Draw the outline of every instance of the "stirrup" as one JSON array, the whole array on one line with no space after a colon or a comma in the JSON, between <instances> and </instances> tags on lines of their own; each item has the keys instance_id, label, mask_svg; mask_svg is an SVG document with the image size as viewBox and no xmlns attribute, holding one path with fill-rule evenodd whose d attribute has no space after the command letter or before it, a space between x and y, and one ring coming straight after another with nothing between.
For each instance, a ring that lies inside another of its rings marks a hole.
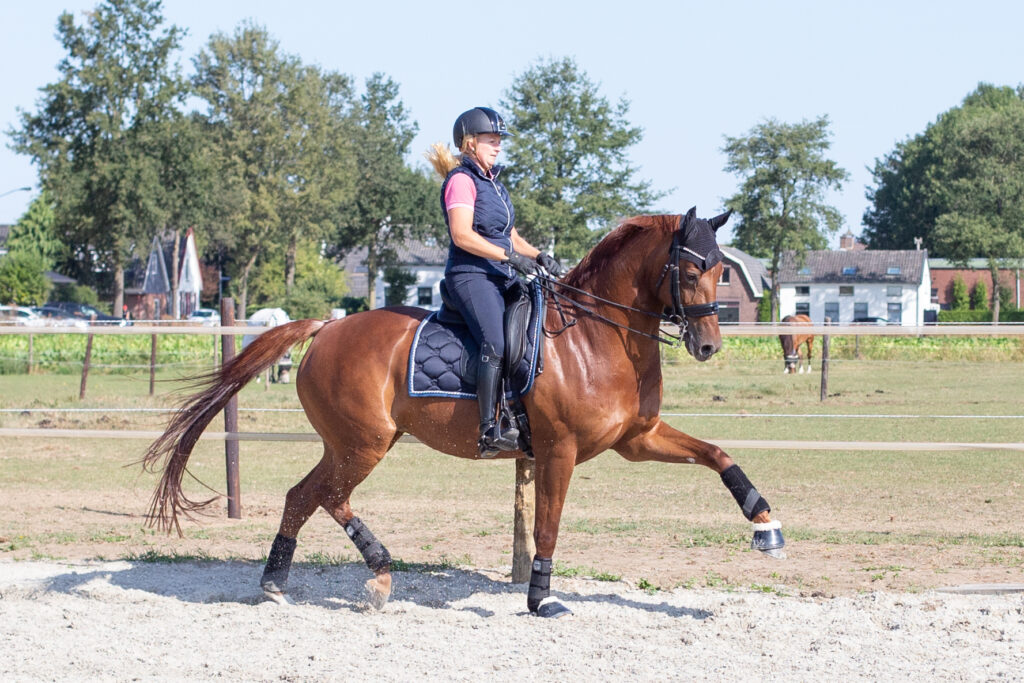
<instances>
[{"instance_id":1,"label":"stirrup","mask_svg":"<svg viewBox=\"0 0 1024 683\"><path fill-rule=\"evenodd\" d=\"M502 433L497 422L489 422L481 425L481 433L478 443L478 447L481 458L493 458L501 451L514 451L519 450L518 441L519 433L518 429L511 427Z\"/></svg>"}]
</instances>

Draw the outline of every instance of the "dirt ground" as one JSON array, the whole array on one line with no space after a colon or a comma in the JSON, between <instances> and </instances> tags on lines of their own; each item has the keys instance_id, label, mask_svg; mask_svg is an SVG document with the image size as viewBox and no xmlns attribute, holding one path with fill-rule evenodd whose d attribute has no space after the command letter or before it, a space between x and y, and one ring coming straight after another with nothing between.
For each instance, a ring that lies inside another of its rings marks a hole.
<instances>
[{"instance_id":1,"label":"dirt ground","mask_svg":"<svg viewBox=\"0 0 1024 683\"><path fill-rule=\"evenodd\" d=\"M631 584L666 589L679 587L751 588L791 595L830 597L874 591L919 591L973 583L1024 583L1024 551L1019 547L984 547L943 543L833 543L789 538L783 561L749 550L749 533L737 531L733 540L702 546L689 546L684 523L678 533L633 535L625 533L611 535L573 531L571 525L561 533L556 559L563 576L616 576ZM228 520L220 503L213 506L213 515L184 525L186 537L167 536L146 527L145 512L148 493L140 489L121 495L68 492L53 493L5 491L0 511L0 560L62 559L71 561L141 557L191 557L262 562L275 533L283 499L254 494L246 497L242 520ZM386 513L362 516L397 559L412 564L485 569L509 577L511 570L511 509L503 531L498 511L447 500L444 511L428 509L423 499L389 499ZM343 531L320 510L301 532L295 561L317 564L362 563ZM800 523L811 526L825 522L803 516ZM30 536L33 543L21 545Z\"/></svg>"}]
</instances>

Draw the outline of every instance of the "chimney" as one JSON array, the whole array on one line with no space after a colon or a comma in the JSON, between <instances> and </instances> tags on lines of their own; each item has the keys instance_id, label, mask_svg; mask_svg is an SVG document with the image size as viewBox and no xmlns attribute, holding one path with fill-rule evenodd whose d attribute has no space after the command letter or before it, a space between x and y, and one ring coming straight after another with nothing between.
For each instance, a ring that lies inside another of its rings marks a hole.
<instances>
[{"instance_id":1,"label":"chimney","mask_svg":"<svg viewBox=\"0 0 1024 683\"><path fill-rule=\"evenodd\" d=\"M840 237L840 250L846 251L850 251L854 250L855 245L856 241L851 231L848 231Z\"/></svg>"},{"instance_id":2,"label":"chimney","mask_svg":"<svg viewBox=\"0 0 1024 683\"><path fill-rule=\"evenodd\" d=\"M921 237L914 237L913 240L915 244L916 250L920 251L922 247L923 242L923 238Z\"/></svg>"}]
</instances>

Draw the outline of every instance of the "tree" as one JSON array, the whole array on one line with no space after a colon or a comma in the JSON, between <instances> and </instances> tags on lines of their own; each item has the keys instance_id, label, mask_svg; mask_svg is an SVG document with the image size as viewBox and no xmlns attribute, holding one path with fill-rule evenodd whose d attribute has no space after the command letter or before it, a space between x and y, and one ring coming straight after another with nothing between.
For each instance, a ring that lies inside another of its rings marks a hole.
<instances>
[{"instance_id":1,"label":"tree","mask_svg":"<svg viewBox=\"0 0 1024 683\"><path fill-rule=\"evenodd\" d=\"M628 150L642 139L642 130L628 123L629 102L623 97L613 105L599 93L599 88L569 57L558 60L542 60L515 78L500 104L515 137L508 140L507 167L502 177L515 202L517 230L529 241L543 249L553 248L555 255L564 259L580 259L601 235L594 230L616 219L648 210L664 194L653 191L649 182L635 179L637 169L628 162Z\"/></svg>"},{"instance_id":2,"label":"tree","mask_svg":"<svg viewBox=\"0 0 1024 683\"><path fill-rule=\"evenodd\" d=\"M864 215L868 245L875 248L911 248L913 237L921 237L930 253L964 265L969 258L987 258L994 283L998 281L999 266L1020 265L1024 258L1024 86L1015 90L982 83L957 106L942 114L920 134L900 144L884 159L876 161L874 176L876 186L867 193L873 205ZM998 319L1000 302L997 288L992 288L993 319Z\"/></svg>"},{"instance_id":3,"label":"tree","mask_svg":"<svg viewBox=\"0 0 1024 683\"><path fill-rule=\"evenodd\" d=\"M968 291L965 283L961 276L958 275L954 277L952 285L952 292L950 302L951 310L965 310L969 308L969 300Z\"/></svg>"},{"instance_id":4,"label":"tree","mask_svg":"<svg viewBox=\"0 0 1024 683\"><path fill-rule=\"evenodd\" d=\"M32 201L27 210L11 229L6 244L8 252L13 253L17 252L38 254L43 260L45 266L44 270L50 270L65 251L65 247L55 234L53 204L45 190Z\"/></svg>"},{"instance_id":5,"label":"tree","mask_svg":"<svg viewBox=\"0 0 1024 683\"><path fill-rule=\"evenodd\" d=\"M976 310L989 310L988 295L987 286L983 280L978 280L970 293L970 308Z\"/></svg>"},{"instance_id":6,"label":"tree","mask_svg":"<svg viewBox=\"0 0 1024 683\"><path fill-rule=\"evenodd\" d=\"M735 246L755 256L771 259L771 273L778 275L782 252L792 250L800 254L807 250L826 248L828 235L835 234L843 223L838 210L824 202L825 191L839 188L848 177L847 172L825 156L830 147L829 119L826 115L813 120L791 125L769 119L757 125L742 137L726 137L726 143L722 150L729 156L725 169L742 178L740 190L727 200L727 206L739 213L740 221L734 228ZM779 281L773 276L770 305L772 322L778 319Z\"/></svg>"},{"instance_id":7,"label":"tree","mask_svg":"<svg viewBox=\"0 0 1024 683\"><path fill-rule=\"evenodd\" d=\"M422 173L409 168L403 160L417 131L417 124L409 120L404 105L399 98L399 86L383 74L377 73L366 80L365 89L354 117L353 137L357 168L356 194L352 202L344 208L330 252L333 256L360 247L367 247L368 288L371 307L377 273L394 262L397 247L409 239L433 234L440 218L437 208L437 186Z\"/></svg>"},{"instance_id":8,"label":"tree","mask_svg":"<svg viewBox=\"0 0 1024 683\"><path fill-rule=\"evenodd\" d=\"M417 280L416 274L402 267L393 265L384 269L384 279L388 286L385 296L385 306L396 306L405 305L409 291L409 287L416 284Z\"/></svg>"},{"instance_id":9,"label":"tree","mask_svg":"<svg viewBox=\"0 0 1024 683\"><path fill-rule=\"evenodd\" d=\"M160 221L159 160L146 153L144 141L152 127L173 114L175 102L183 96L182 84L171 58L184 31L172 25L164 29L160 0L104 0L77 26L71 13L60 14L56 31L68 55L57 65L61 80L44 86L36 113L21 112L21 128L9 131L16 151L30 156L39 169L41 184L54 200L56 229L62 240L72 248L64 267L81 278L91 281L99 270L111 275L115 310L120 310L123 294L123 268L136 244L147 244Z\"/></svg>"},{"instance_id":10,"label":"tree","mask_svg":"<svg viewBox=\"0 0 1024 683\"><path fill-rule=\"evenodd\" d=\"M234 263L233 286L238 297L237 316L244 319L246 313L249 282L257 263L281 232L281 213L285 198L293 189L290 181L295 159L295 146L289 136L295 119L286 112L294 91L304 74L298 58L280 53L279 46L264 28L244 21L231 36L221 33L213 35L194 60L196 73L192 80L195 93L207 104L206 117L222 163L218 170L237 194L239 209L225 221L225 227L212 246L222 262Z\"/></svg>"},{"instance_id":11,"label":"tree","mask_svg":"<svg viewBox=\"0 0 1024 683\"><path fill-rule=\"evenodd\" d=\"M0 260L0 299L4 304L33 305L41 305L45 303L53 283L45 276L46 262L44 257L37 252L23 251L10 253Z\"/></svg>"}]
</instances>

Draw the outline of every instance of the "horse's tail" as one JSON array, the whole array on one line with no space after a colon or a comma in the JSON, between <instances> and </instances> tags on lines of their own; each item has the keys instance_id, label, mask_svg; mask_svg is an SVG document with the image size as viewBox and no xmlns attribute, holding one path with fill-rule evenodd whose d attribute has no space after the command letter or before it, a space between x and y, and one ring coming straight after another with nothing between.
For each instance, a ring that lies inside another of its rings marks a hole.
<instances>
[{"instance_id":1,"label":"horse's tail","mask_svg":"<svg viewBox=\"0 0 1024 683\"><path fill-rule=\"evenodd\" d=\"M181 483L191 452L206 427L236 393L251 380L276 362L293 346L314 336L327 322L320 320L300 320L272 328L257 337L242 353L212 372L195 378L192 387L201 390L186 399L173 417L164 433L150 446L141 462L144 470L153 472L162 471L162 476L152 498L148 515L148 523L168 532L173 529L182 534L178 516L182 513L188 517L215 501L217 497L201 501L190 500L183 492Z\"/></svg>"}]
</instances>

